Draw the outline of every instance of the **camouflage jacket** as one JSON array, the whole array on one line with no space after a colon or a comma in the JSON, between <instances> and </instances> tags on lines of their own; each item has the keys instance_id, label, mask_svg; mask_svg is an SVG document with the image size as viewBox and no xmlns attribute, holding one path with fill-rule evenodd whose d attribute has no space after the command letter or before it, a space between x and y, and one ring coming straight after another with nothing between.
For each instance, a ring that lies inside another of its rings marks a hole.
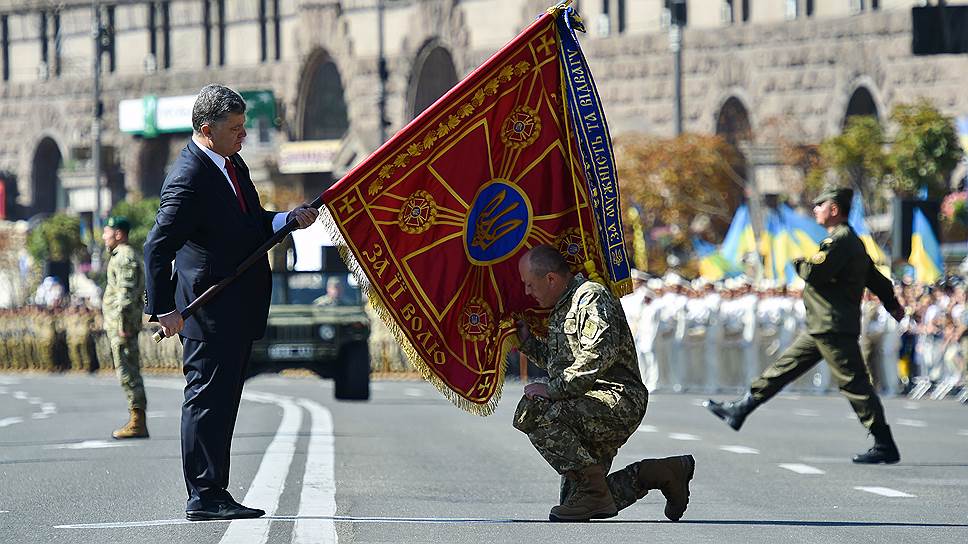
<instances>
[{"instance_id":1,"label":"camouflage jacket","mask_svg":"<svg viewBox=\"0 0 968 544\"><path fill-rule=\"evenodd\" d=\"M860 335L861 303L865 287L870 289L882 302L890 312L900 305L895 297L891 281L879 272L866 251L864 244L851 227L846 224L840 224L830 230L830 236L822 241L818 252L807 259L794 260L797 273L805 282L803 296L806 312L807 331L811 334L838 333Z\"/></svg>"},{"instance_id":2,"label":"camouflage jacket","mask_svg":"<svg viewBox=\"0 0 968 544\"><path fill-rule=\"evenodd\" d=\"M548 390L552 400L577 397L599 391L628 396L641 401L644 407L648 394L640 375L634 343L628 323L620 302L601 284L587 280L580 275L575 275L550 313L548 326L548 338L544 340L532 337L523 343L521 351L539 366L546 369L549 375Z\"/></svg>"},{"instance_id":3,"label":"camouflage jacket","mask_svg":"<svg viewBox=\"0 0 968 544\"><path fill-rule=\"evenodd\" d=\"M141 262L131 245L124 243L118 245L113 251L107 267L107 281L102 300L102 310L104 318L104 330L110 334L116 334L122 330L130 335L136 334L141 328L142 314L143 310L142 295L144 288L144 279Z\"/></svg>"}]
</instances>

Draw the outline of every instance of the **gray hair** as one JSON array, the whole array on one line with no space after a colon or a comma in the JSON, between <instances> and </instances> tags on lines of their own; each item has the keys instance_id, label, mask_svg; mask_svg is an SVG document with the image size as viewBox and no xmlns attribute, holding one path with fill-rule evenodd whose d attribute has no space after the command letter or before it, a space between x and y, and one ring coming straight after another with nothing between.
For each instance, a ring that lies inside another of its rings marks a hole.
<instances>
[{"instance_id":1,"label":"gray hair","mask_svg":"<svg viewBox=\"0 0 968 544\"><path fill-rule=\"evenodd\" d=\"M217 84L209 84L201 89L195 101L192 111L192 122L193 130L197 133L201 133L201 126L205 124L213 124L226 119L230 113L244 114L246 110L246 103L239 93L225 86Z\"/></svg>"},{"instance_id":2,"label":"gray hair","mask_svg":"<svg viewBox=\"0 0 968 544\"><path fill-rule=\"evenodd\" d=\"M532 273L536 276L543 276L549 273L554 273L566 278L570 276L571 272L567 262L560 252L549 245L538 245L531 249L527 255Z\"/></svg>"}]
</instances>

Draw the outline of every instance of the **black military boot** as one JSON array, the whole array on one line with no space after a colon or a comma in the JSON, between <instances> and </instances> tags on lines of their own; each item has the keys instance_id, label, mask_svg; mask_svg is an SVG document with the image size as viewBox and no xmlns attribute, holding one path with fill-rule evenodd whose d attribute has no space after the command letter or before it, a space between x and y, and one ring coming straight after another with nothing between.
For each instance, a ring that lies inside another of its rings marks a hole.
<instances>
[{"instance_id":1,"label":"black military boot","mask_svg":"<svg viewBox=\"0 0 968 544\"><path fill-rule=\"evenodd\" d=\"M856 455L852 458L854 463L863 464L894 464L900 461L900 455L891 433L889 426L884 425L881 427L872 427L871 432L875 440L875 444L865 453Z\"/></svg>"},{"instance_id":2,"label":"black military boot","mask_svg":"<svg viewBox=\"0 0 968 544\"><path fill-rule=\"evenodd\" d=\"M708 410L728 424L732 428L737 431L741 428L745 419L759 404L753 397L751 393L747 393L742 399L735 401L729 401L721 403L714 401L710 399L703 403Z\"/></svg>"}]
</instances>

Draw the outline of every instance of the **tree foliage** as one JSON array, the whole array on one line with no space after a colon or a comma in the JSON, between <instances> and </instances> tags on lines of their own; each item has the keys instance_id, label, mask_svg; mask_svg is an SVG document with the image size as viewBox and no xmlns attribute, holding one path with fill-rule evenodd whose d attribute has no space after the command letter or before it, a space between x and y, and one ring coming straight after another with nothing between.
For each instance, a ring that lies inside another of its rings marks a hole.
<instances>
[{"instance_id":1,"label":"tree foliage","mask_svg":"<svg viewBox=\"0 0 968 544\"><path fill-rule=\"evenodd\" d=\"M123 201L117 203L111 211L110 216L118 215L126 217L129 221L131 225L131 230L129 234L129 244L140 252L142 249L148 233L153 225L160 203L160 199L156 197L133 202Z\"/></svg>"},{"instance_id":2,"label":"tree foliage","mask_svg":"<svg viewBox=\"0 0 968 544\"><path fill-rule=\"evenodd\" d=\"M635 134L628 134L614 140L614 146L621 190L626 205L637 205L641 210L639 220L646 234L649 248L649 267L655 273L665 269L665 254L674 253L677 246L687 246L692 224L708 225L710 238L721 238L742 196L742 178L737 172L742 170L742 161L737 151L719 136L684 134L675 138L665 139ZM692 253L690 247L683 253Z\"/></svg>"},{"instance_id":3,"label":"tree foliage","mask_svg":"<svg viewBox=\"0 0 968 544\"><path fill-rule=\"evenodd\" d=\"M891 119L899 126L891 150L891 165L894 171L893 182L893 189L900 194L912 195L924 187L931 198L941 198L948 192L948 179L963 155L955 126L952 119L944 115L926 100L923 99L913 104L900 104L892 110Z\"/></svg>"},{"instance_id":4,"label":"tree foliage","mask_svg":"<svg viewBox=\"0 0 968 544\"><path fill-rule=\"evenodd\" d=\"M43 221L29 233L27 244L28 252L38 264L46 262L65 262L82 253L86 248L80 236L80 222L77 217L59 213L51 216Z\"/></svg>"}]
</instances>

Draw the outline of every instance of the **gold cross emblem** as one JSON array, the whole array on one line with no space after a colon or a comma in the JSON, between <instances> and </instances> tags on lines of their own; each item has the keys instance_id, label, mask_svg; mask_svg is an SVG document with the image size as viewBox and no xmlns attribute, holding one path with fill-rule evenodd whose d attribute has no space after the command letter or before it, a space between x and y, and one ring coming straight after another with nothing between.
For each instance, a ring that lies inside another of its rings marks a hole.
<instances>
[{"instance_id":1,"label":"gold cross emblem","mask_svg":"<svg viewBox=\"0 0 968 544\"><path fill-rule=\"evenodd\" d=\"M358 200L355 196L349 196L342 199L342 203L339 209L341 213L347 214L352 213L354 210L353 204Z\"/></svg>"},{"instance_id":2,"label":"gold cross emblem","mask_svg":"<svg viewBox=\"0 0 968 544\"><path fill-rule=\"evenodd\" d=\"M555 45L555 39L551 38L546 34L541 36L541 44L535 49L545 55L551 54L551 47Z\"/></svg>"}]
</instances>

